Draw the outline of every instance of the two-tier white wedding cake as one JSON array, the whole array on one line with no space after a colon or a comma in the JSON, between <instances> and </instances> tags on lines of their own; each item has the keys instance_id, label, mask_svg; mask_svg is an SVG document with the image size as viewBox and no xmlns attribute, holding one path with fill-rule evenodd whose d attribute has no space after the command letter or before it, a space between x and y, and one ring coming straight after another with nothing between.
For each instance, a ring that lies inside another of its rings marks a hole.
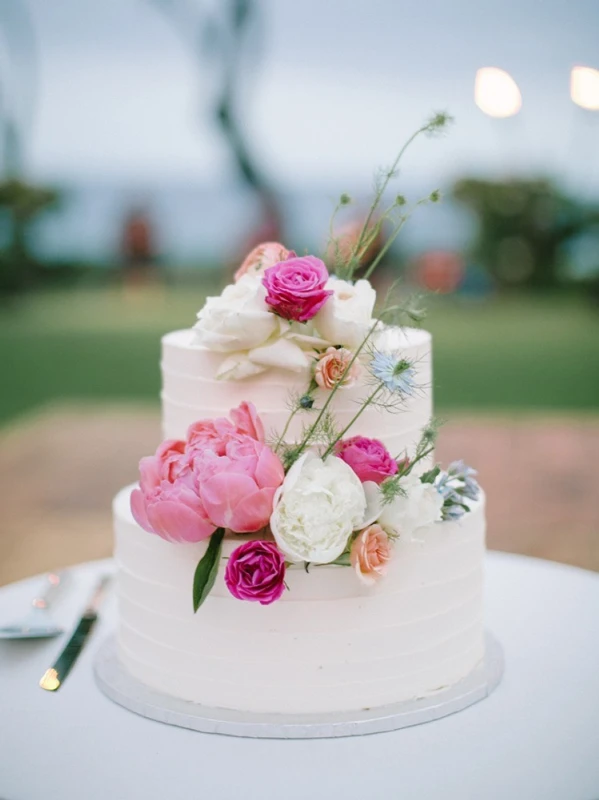
<instances>
[{"instance_id":1,"label":"two-tier white wedding cake","mask_svg":"<svg viewBox=\"0 0 599 800\"><path fill-rule=\"evenodd\" d=\"M368 282L345 280L329 275L322 261L311 256L297 257L277 244L266 244L249 255L235 281L218 297L207 300L195 328L167 334L162 341L162 402L165 443L140 465L140 486L123 489L114 500L119 619L118 650L122 666L140 682L169 695L213 708L289 714L355 711L433 695L470 675L484 655L482 592L485 533L484 500L471 469L458 461L445 470L435 466L433 450L431 336L418 328L385 325L374 316L374 292Z\"/></svg>"}]
</instances>

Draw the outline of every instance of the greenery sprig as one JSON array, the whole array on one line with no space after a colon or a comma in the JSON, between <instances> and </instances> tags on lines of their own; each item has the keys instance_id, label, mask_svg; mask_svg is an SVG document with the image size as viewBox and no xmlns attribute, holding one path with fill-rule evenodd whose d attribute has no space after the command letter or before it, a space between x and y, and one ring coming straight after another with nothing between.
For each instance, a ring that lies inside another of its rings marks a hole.
<instances>
[{"instance_id":1,"label":"greenery sprig","mask_svg":"<svg viewBox=\"0 0 599 800\"><path fill-rule=\"evenodd\" d=\"M422 430L416 449L414 457L410 460L401 454L396 457L398 465L398 473L382 482L380 488L382 504L390 504L397 496L405 496L406 492L401 483L401 479L409 475L415 466L434 451L441 422L432 418ZM440 470L437 466L420 476L422 481L428 483L434 483Z\"/></svg>"},{"instance_id":2,"label":"greenery sprig","mask_svg":"<svg viewBox=\"0 0 599 800\"><path fill-rule=\"evenodd\" d=\"M374 196L359 234L348 256L343 257L339 245L339 241L334 236L334 221L340 208L350 203L352 199L346 194L342 194L332 215L330 226L330 247L333 251L334 268L338 277L351 280L369 249L379 236L384 222L389 220L392 224L392 230L385 243L366 271L364 278L368 279L391 247L404 225L418 207L429 202L437 202L440 198L440 193L437 189L419 200L407 211L401 210L407 205L405 197L401 194L397 195L392 204L383 210L379 211L385 193L392 179L397 177L400 163L406 151L413 142L422 135L430 136L443 132L453 120L447 112L437 112L410 136L401 148L390 167L381 170L375 179Z\"/></svg>"}]
</instances>

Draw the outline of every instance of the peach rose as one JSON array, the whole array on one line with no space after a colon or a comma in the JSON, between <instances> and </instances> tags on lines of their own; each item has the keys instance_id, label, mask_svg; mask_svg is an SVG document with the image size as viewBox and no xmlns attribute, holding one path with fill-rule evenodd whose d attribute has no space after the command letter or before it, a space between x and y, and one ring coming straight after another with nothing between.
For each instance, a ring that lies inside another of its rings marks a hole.
<instances>
[{"instance_id":1,"label":"peach rose","mask_svg":"<svg viewBox=\"0 0 599 800\"><path fill-rule=\"evenodd\" d=\"M257 246L248 254L239 268L236 272L234 278L236 282L245 274L256 275L262 275L266 269L280 262L285 261L291 257L295 256L294 252L287 249L281 244L277 242L264 242Z\"/></svg>"},{"instance_id":2,"label":"peach rose","mask_svg":"<svg viewBox=\"0 0 599 800\"><path fill-rule=\"evenodd\" d=\"M340 388L348 388L354 385L359 374L359 366L357 361L354 362L348 372L343 376L354 355L351 351L345 348L336 348L331 346L324 353L320 355L315 367L314 379L320 388L331 390L338 384Z\"/></svg>"},{"instance_id":3,"label":"peach rose","mask_svg":"<svg viewBox=\"0 0 599 800\"><path fill-rule=\"evenodd\" d=\"M390 538L380 525L373 524L360 532L351 547L350 558L351 564L355 570L358 577L365 585L372 585L378 579L386 574L387 564L391 556Z\"/></svg>"}]
</instances>

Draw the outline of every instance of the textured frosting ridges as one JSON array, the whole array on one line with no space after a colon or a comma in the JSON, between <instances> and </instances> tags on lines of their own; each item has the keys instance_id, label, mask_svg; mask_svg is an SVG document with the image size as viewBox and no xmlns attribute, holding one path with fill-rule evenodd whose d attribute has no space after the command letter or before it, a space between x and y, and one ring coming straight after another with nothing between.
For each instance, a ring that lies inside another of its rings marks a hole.
<instances>
[{"instance_id":1,"label":"textured frosting ridges","mask_svg":"<svg viewBox=\"0 0 599 800\"><path fill-rule=\"evenodd\" d=\"M459 521L439 523L418 530L416 540L398 539L387 576L372 588L361 585L350 567L326 566L313 567L308 575L300 566L287 571L288 590L278 602L268 606L238 601L229 594L224 584L224 558L213 590L197 614L193 613L191 591L194 570L206 544L171 544L138 528L129 511L129 487L116 496L114 510L118 577L120 657L131 673L144 683L170 694L209 706L259 712L299 713L344 711L377 706L431 694L460 680L474 668L483 656L482 572L485 543L484 499ZM226 537L222 553L225 558L247 536Z\"/></svg>"},{"instance_id":2,"label":"textured frosting ridges","mask_svg":"<svg viewBox=\"0 0 599 800\"><path fill-rule=\"evenodd\" d=\"M189 425L199 419L221 416L243 401L252 401L260 413L267 432L282 430L289 414L289 391L301 391L307 388L310 376L273 368L257 376L240 381L218 380L215 376L223 356L193 344L194 334L190 329L167 334L162 341L162 401L164 434L166 438L184 438ZM422 428L430 419L432 412L431 336L425 331L407 328L387 330L385 334L385 346L414 361L418 388L414 396L407 401L405 407L396 413L374 407L367 408L351 429L351 435L364 435L382 440L394 456L413 450ZM358 385L338 392L331 405L339 427L344 427L360 407L359 402L371 391L366 374ZM314 412L307 411L297 415L288 432L287 441L298 439L303 424L311 422ZM326 397L319 389L315 394L315 407L319 407Z\"/></svg>"}]
</instances>

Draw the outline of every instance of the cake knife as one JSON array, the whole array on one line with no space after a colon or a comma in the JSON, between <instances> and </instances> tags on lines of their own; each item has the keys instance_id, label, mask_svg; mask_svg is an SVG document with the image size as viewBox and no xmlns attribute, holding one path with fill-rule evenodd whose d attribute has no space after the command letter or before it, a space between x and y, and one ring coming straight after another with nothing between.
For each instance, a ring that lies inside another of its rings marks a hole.
<instances>
[{"instance_id":1,"label":"cake knife","mask_svg":"<svg viewBox=\"0 0 599 800\"><path fill-rule=\"evenodd\" d=\"M71 670L85 643L98 617L98 610L103 598L111 576L105 575L99 581L95 588L88 605L79 620L74 632L62 651L54 665L45 672L39 684L41 688L50 691L58 690Z\"/></svg>"}]
</instances>

